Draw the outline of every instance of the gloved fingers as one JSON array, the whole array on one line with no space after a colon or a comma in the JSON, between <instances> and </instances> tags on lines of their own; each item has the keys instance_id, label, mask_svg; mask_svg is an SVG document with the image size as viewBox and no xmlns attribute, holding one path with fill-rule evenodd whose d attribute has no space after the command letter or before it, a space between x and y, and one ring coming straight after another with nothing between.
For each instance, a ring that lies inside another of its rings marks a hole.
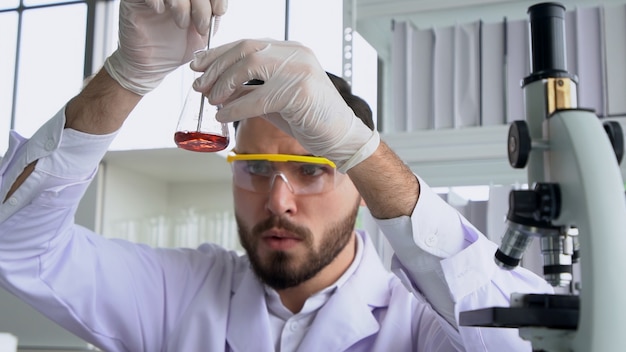
<instances>
[{"instance_id":1,"label":"gloved fingers","mask_svg":"<svg viewBox=\"0 0 626 352\"><path fill-rule=\"evenodd\" d=\"M243 40L223 45L207 51L196 53L195 58L191 63L191 68L196 71L206 71L203 75L195 80L193 85L194 89L205 93L211 91L216 81L228 70L254 53L267 49L271 44L266 41ZM233 89L253 78L264 79L261 77L244 77L235 77L236 81L229 82ZM219 98L215 95L210 96L211 99L223 99L230 95L229 92L220 92Z\"/></svg>"},{"instance_id":2,"label":"gloved fingers","mask_svg":"<svg viewBox=\"0 0 626 352\"><path fill-rule=\"evenodd\" d=\"M181 25L181 28L186 28L189 23L189 15L200 34L206 34L208 30L208 22L211 15L218 17L222 16L226 13L228 6L228 0L143 0L147 6L153 9L159 14L165 12L166 6L174 11L174 17L177 24ZM218 18L216 18L216 28L217 26Z\"/></svg>"},{"instance_id":3,"label":"gloved fingers","mask_svg":"<svg viewBox=\"0 0 626 352\"><path fill-rule=\"evenodd\" d=\"M189 0L164 0L166 6L171 12L171 14L176 24L180 28L186 28L189 26L191 19L191 13L192 9Z\"/></svg>"},{"instance_id":4,"label":"gloved fingers","mask_svg":"<svg viewBox=\"0 0 626 352\"><path fill-rule=\"evenodd\" d=\"M198 33L206 34L209 32L210 20L212 13L212 9L210 1L206 0L191 0L191 19Z\"/></svg>"},{"instance_id":5,"label":"gloved fingers","mask_svg":"<svg viewBox=\"0 0 626 352\"><path fill-rule=\"evenodd\" d=\"M194 53L194 59L190 63L190 68L197 72L201 72L206 71L208 67L217 57L217 56L235 46L239 43L238 41L229 43L213 48L209 50L202 50Z\"/></svg>"},{"instance_id":6,"label":"gloved fingers","mask_svg":"<svg viewBox=\"0 0 626 352\"><path fill-rule=\"evenodd\" d=\"M227 66L229 62L231 64L243 58L250 53L264 49L268 45L267 42L273 42L273 40L247 40L245 39L225 44L211 49L210 50L200 51L196 53L194 59L190 64L191 69L198 72L204 71L208 71L209 66L213 64L216 61L221 61L220 66Z\"/></svg>"},{"instance_id":7,"label":"gloved fingers","mask_svg":"<svg viewBox=\"0 0 626 352\"><path fill-rule=\"evenodd\" d=\"M226 13L228 0L191 0L191 17L195 27L199 33L206 34L209 32L210 20L210 16L215 16L213 32L212 35L216 34L219 27L220 17Z\"/></svg>"},{"instance_id":8,"label":"gloved fingers","mask_svg":"<svg viewBox=\"0 0 626 352\"><path fill-rule=\"evenodd\" d=\"M228 0L211 0L212 14L219 17L219 16L223 16L226 12L228 8Z\"/></svg>"},{"instance_id":9,"label":"gloved fingers","mask_svg":"<svg viewBox=\"0 0 626 352\"><path fill-rule=\"evenodd\" d=\"M213 84L208 93L207 97L210 102L214 104L221 104L233 100L233 97L238 97L248 93L252 87L255 91L262 90L266 90L270 79L278 66L279 68L283 60L276 62L264 62L260 65L250 62L255 60L257 56L248 56L227 67L227 69L215 79ZM262 81L262 84L247 85L247 83L253 80ZM271 90L264 94L272 94ZM207 72L212 72L210 67Z\"/></svg>"},{"instance_id":10,"label":"gloved fingers","mask_svg":"<svg viewBox=\"0 0 626 352\"><path fill-rule=\"evenodd\" d=\"M228 6L228 0L211 0L212 11L212 15L215 16L214 22L214 26L212 35L214 35L218 32L220 23L221 21L221 16L222 16L226 13Z\"/></svg>"},{"instance_id":11,"label":"gloved fingers","mask_svg":"<svg viewBox=\"0 0 626 352\"><path fill-rule=\"evenodd\" d=\"M145 0L146 5L151 8L155 10L159 14L164 12L165 8L164 4L164 0Z\"/></svg>"},{"instance_id":12,"label":"gloved fingers","mask_svg":"<svg viewBox=\"0 0 626 352\"><path fill-rule=\"evenodd\" d=\"M147 0L151 2L156 2L155 6L159 6L158 3L164 1L164 5L169 8L172 13L173 18L178 27L183 28L187 28L191 22L199 34L208 34L211 15L220 16L226 13L227 5L227 0Z\"/></svg>"},{"instance_id":13,"label":"gloved fingers","mask_svg":"<svg viewBox=\"0 0 626 352\"><path fill-rule=\"evenodd\" d=\"M267 46L259 50L240 50L236 47L218 58L207 70L207 80L212 83L207 96L210 102L217 104L222 103L232 95L245 87L244 83L254 79L266 82L254 91L263 90L267 96L279 95L290 87L295 88L301 87L312 82L308 78L321 77L325 83L328 79L326 73L315 59L309 49L296 42L266 42ZM267 105L279 112L285 104ZM258 45L253 48L258 49Z\"/></svg>"},{"instance_id":14,"label":"gloved fingers","mask_svg":"<svg viewBox=\"0 0 626 352\"><path fill-rule=\"evenodd\" d=\"M265 109L265 101L267 98L266 94L262 88L258 86L248 86L242 85L237 92L230 96L221 106L215 117L219 122L232 122L248 118L268 115L269 114L275 114L278 118L280 115L276 112L270 112ZM286 121L282 124L289 125ZM279 119L284 121L282 118Z\"/></svg>"}]
</instances>

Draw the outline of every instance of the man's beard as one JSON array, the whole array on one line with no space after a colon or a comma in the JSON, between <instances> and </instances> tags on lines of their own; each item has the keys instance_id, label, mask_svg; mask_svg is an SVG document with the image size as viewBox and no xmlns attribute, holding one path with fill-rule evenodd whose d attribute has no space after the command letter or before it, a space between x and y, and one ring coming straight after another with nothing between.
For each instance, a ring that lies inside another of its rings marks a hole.
<instances>
[{"instance_id":1,"label":"man's beard","mask_svg":"<svg viewBox=\"0 0 626 352\"><path fill-rule=\"evenodd\" d=\"M252 267L258 278L267 285L277 290L294 287L312 278L336 258L339 253L343 250L349 241L355 226L358 209L358 203L353 211L345 218L330 226L324 234L318 250L313 247L314 240L313 235L308 228L294 224L282 217L273 216L258 224L250 231L244 226L240 218L236 215L240 242L247 253ZM294 234L307 249L306 258L295 258L293 254L282 251L275 251L265 258L260 258L257 249L263 232L273 228L284 229ZM297 261L297 267L293 264Z\"/></svg>"}]
</instances>

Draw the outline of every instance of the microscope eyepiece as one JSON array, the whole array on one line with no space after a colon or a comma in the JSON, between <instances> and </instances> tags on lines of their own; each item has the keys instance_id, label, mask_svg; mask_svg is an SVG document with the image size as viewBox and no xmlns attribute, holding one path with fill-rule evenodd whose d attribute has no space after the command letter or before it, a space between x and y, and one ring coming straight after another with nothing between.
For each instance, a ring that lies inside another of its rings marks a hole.
<instances>
[{"instance_id":1,"label":"microscope eyepiece","mask_svg":"<svg viewBox=\"0 0 626 352\"><path fill-rule=\"evenodd\" d=\"M530 19L532 53L532 65L531 72L558 71L567 71L565 53L563 49L565 46L565 37L564 33L565 29L565 7L557 3L541 3L533 6L529 7L528 12Z\"/></svg>"},{"instance_id":2,"label":"microscope eyepiece","mask_svg":"<svg viewBox=\"0 0 626 352\"><path fill-rule=\"evenodd\" d=\"M549 78L562 78L574 82L578 80L576 76L567 72L567 65L565 45L565 7L558 3L548 2L534 5L528 8L529 17L531 56L531 60L530 75L524 78L522 82L522 88L536 81L540 81Z\"/></svg>"}]
</instances>

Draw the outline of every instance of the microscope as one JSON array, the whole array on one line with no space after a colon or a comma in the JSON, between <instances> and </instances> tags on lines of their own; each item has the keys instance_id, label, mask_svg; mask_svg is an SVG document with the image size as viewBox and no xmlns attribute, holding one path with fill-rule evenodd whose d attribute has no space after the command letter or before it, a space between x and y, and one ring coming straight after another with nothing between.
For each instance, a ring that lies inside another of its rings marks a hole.
<instances>
[{"instance_id":1,"label":"microscope","mask_svg":"<svg viewBox=\"0 0 626 352\"><path fill-rule=\"evenodd\" d=\"M535 237L540 241L545 279L554 287L567 287L573 280L573 264L579 261L581 286L578 293L562 294L530 294L516 293L511 296L510 307L492 307L460 313L460 326L519 328L520 337L531 342L534 351L559 352L599 352L624 350L626 346L626 329L622 322L626 315L626 281L623 275L626 268L623 252L626 248L626 202L619 164L623 155L624 144L621 126L615 121L601 121L594 112L577 107L577 78L566 71L565 42L565 7L557 3L539 3L528 8L530 18L531 72L522 82L525 104L525 121L516 121L510 125L507 143L509 162L513 168L527 168L529 190L512 190L509 196L509 207L506 230L494 259L501 268L510 270L518 266L526 249Z\"/></svg>"}]
</instances>

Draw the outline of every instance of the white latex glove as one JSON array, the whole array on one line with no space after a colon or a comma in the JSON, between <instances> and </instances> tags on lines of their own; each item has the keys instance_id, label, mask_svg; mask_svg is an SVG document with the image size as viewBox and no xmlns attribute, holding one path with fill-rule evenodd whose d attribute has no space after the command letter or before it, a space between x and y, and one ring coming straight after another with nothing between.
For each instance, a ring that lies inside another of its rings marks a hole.
<instances>
[{"instance_id":1,"label":"white latex glove","mask_svg":"<svg viewBox=\"0 0 626 352\"><path fill-rule=\"evenodd\" d=\"M222 16L227 9L227 0L121 0L120 5L118 49L106 60L104 66L108 73L112 77L125 88L140 95L144 95L157 87L166 76L181 65L190 61L195 51L206 47L210 15Z\"/></svg>"},{"instance_id":2,"label":"white latex glove","mask_svg":"<svg viewBox=\"0 0 626 352\"><path fill-rule=\"evenodd\" d=\"M369 129L354 113L338 92L310 49L295 42L264 40L246 40L228 44L197 54L191 66L194 71L207 71L194 82L194 89L207 93L210 103L224 105L215 117L222 122L230 122L247 118L261 116L269 120L282 130L297 139L303 147L315 155L327 157L338 165L338 171L345 172L371 155L379 145L380 139L378 133ZM247 86L243 83L253 79L265 81L262 85Z\"/></svg>"}]
</instances>

